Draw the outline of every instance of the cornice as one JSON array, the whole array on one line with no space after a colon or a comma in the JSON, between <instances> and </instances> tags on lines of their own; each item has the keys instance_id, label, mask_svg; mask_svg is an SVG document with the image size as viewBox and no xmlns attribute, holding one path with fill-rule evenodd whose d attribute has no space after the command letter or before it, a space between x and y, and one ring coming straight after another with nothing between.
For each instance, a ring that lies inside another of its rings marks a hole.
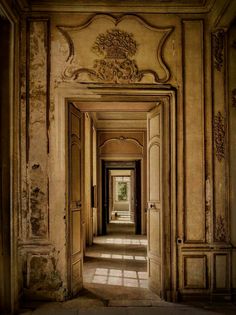
<instances>
[{"instance_id":1,"label":"cornice","mask_svg":"<svg viewBox=\"0 0 236 315\"><path fill-rule=\"evenodd\" d=\"M210 11L212 7L216 0L147 0L127 0L122 2L118 0L80 0L76 1L72 0L28 0L32 11L37 12L64 12L87 13L107 12L120 13L120 12L145 13L206 13ZM27 0L17 0L20 2L27 2Z\"/></svg>"}]
</instances>

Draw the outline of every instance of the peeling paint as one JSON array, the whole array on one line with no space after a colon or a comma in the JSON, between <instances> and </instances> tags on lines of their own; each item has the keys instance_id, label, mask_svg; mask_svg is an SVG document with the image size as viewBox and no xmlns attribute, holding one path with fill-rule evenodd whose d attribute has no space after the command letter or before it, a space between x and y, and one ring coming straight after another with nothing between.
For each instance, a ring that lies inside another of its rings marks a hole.
<instances>
[{"instance_id":1,"label":"peeling paint","mask_svg":"<svg viewBox=\"0 0 236 315\"><path fill-rule=\"evenodd\" d=\"M53 290L57 290L62 287L63 282L62 281L59 273L56 268L56 261L55 257L43 256L34 256L30 259L29 270L29 275L28 288L29 288L33 290L49 290L49 291Z\"/></svg>"},{"instance_id":2,"label":"peeling paint","mask_svg":"<svg viewBox=\"0 0 236 315\"><path fill-rule=\"evenodd\" d=\"M42 201L44 200L44 196L45 194L41 191L39 187L35 187L31 192L30 198L31 206L31 215L30 219L32 234L35 236L43 236L47 233L46 232L45 215L41 208Z\"/></svg>"}]
</instances>

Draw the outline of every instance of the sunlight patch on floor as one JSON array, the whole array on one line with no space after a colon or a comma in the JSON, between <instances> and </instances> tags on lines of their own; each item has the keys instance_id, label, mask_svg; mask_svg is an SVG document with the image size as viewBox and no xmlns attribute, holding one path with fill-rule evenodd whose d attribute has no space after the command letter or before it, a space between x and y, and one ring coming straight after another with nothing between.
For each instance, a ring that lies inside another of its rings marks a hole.
<instances>
[{"instance_id":1,"label":"sunlight patch on floor","mask_svg":"<svg viewBox=\"0 0 236 315\"><path fill-rule=\"evenodd\" d=\"M92 283L100 284L104 284L120 286L129 287L142 288L146 288L148 287L147 278L147 272L142 272L131 270L120 269L100 268L96 268L92 281Z\"/></svg>"},{"instance_id":2,"label":"sunlight patch on floor","mask_svg":"<svg viewBox=\"0 0 236 315\"><path fill-rule=\"evenodd\" d=\"M137 256L129 255L113 254L101 253L100 256L101 258L110 259L114 259L131 260L141 261L145 261L148 259L144 256L139 256L141 255Z\"/></svg>"},{"instance_id":3,"label":"sunlight patch on floor","mask_svg":"<svg viewBox=\"0 0 236 315\"><path fill-rule=\"evenodd\" d=\"M94 243L105 244L116 244L133 245L138 245L147 246L147 240L143 239L137 240L138 239L133 239L115 238L106 238L102 239L100 238L98 243L97 239L94 240Z\"/></svg>"}]
</instances>

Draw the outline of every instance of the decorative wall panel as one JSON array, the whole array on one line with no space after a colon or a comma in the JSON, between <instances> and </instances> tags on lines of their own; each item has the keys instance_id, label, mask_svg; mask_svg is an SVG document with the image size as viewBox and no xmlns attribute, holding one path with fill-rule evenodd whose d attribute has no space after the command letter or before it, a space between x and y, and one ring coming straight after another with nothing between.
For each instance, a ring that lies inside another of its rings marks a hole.
<instances>
[{"instance_id":1,"label":"decorative wall panel","mask_svg":"<svg viewBox=\"0 0 236 315\"><path fill-rule=\"evenodd\" d=\"M127 156L132 156L138 155L142 156L144 153L144 138L143 140L144 135L143 132L131 133L133 132L125 132L121 133L117 132L112 132L114 133L107 131L109 132L99 132L99 152L100 156L110 156L114 155Z\"/></svg>"},{"instance_id":2,"label":"decorative wall panel","mask_svg":"<svg viewBox=\"0 0 236 315\"><path fill-rule=\"evenodd\" d=\"M207 257L204 255L191 255L187 256L183 256L184 262L184 278L183 276L184 282L184 288L187 289L206 289L207 287Z\"/></svg>"},{"instance_id":3,"label":"decorative wall panel","mask_svg":"<svg viewBox=\"0 0 236 315\"><path fill-rule=\"evenodd\" d=\"M119 83L134 83L144 81L160 83L168 82L170 76L170 71L164 59L163 55L164 46L166 41L173 29L172 27L155 27L146 22L143 18L135 15L123 15L122 17L116 18L110 15L98 14L89 19L83 24L71 26L63 25L57 26L68 46L67 50L68 52L62 76L63 81Z\"/></svg>"},{"instance_id":4,"label":"decorative wall panel","mask_svg":"<svg viewBox=\"0 0 236 315\"><path fill-rule=\"evenodd\" d=\"M148 243L150 253L152 253L153 252L158 254L159 256L161 253L161 246L160 231L159 229L157 233L156 231L158 226L159 228L160 224L160 210L158 209L153 209L148 212L149 217L149 222L152 222L151 226L149 223L150 235L149 245Z\"/></svg>"},{"instance_id":5,"label":"decorative wall panel","mask_svg":"<svg viewBox=\"0 0 236 315\"><path fill-rule=\"evenodd\" d=\"M188 242L205 242L205 178L204 155L204 80L203 75L204 71L203 64L203 22L199 20L190 21L186 20L183 22L184 50L184 95L185 99L184 103L185 119L185 192L185 240Z\"/></svg>"},{"instance_id":6,"label":"decorative wall panel","mask_svg":"<svg viewBox=\"0 0 236 315\"><path fill-rule=\"evenodd\" d=\"M152 188L149 192L149 196L148 196L150 201L159 202L160 202L161 198L161 184L162 186L161 179L161 175L162 177L161 170L161 151L160 144L155 142L148 148L149 152L150 163L149 166L149 177L150 185Z\"/></svg>"},{"instance_id":7,"label":"decorative wall panel","mask_svg":"<svg viewBox=\"0 0 236 315\"><path fill-rule=\"evenodd\" d=\"M230 29L229 33L228 42L228 86L229 104L228 108L229 112L228 126L229 134L229 196L230 218L230 229L231 231L230 240L234 247L234 250L236 250L236 230L235 226L236 218L236 213L235 209L236 205L236 152L236 94L236 23L234 23ZM235 257L234 253L234 261L233 265L236 266ZM236 273L236 267L235 269L235 275ZM234 281L236 283L236 277ZM236 284L233 286L236 288Z\"/></svg>"},{"instance_id":8,"label":"decorative wall panel","mask_svg":"<svg viewBox=\"0 0 236 315\"><path fill-rule=\"evenodd\" d=\"M214 288L217 289L227 289L229 284L229 276L228 259L228 255L226 254L214 254Z\"/></svg>"},{"instance_id":9,"label":"decorative wall panel","mask_svg":"<svg viewBox=\"0 0 236 315\"><path fill-rule=\"evenodd\" d=\"M28 218L29 230L29 237L44 239L48 237L48 182L47 165L48 143L47 133L48 125L48 70L48 60L49 52L48 39L49 26L47 20L28 20L28 41L27 45L28 49L28 73L27 96L27 133L28 155L28 169L29 191L29 214Z\"/></svg>"},{"instance_id":10,"label":"decorative wall panel","mask_svg":"<svg viewBox=\"0 0 236 315\"><path fill-rule=\"evenodd\" d=\"M212 45L213 49L212 54L212 61L214 64L213 77L213 120L212 127L213 131L214 149L214 190L213 202L214 210L213 238L215 242L226 242L228 237L227 233L228 227L227 198L226 165L227 153L226 147L227 143L227 123L225 99L225 47L226 35L223 29L217 29L212 35Z\"/></svg>"}]
</instances>

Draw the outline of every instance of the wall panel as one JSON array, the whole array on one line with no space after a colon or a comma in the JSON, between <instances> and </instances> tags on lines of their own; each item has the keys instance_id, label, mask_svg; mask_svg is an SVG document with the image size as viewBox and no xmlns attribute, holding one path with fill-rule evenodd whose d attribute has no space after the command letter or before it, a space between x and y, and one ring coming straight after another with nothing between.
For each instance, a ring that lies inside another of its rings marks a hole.
<instances>
[{"instance_id":1,"label":"wall panel","mask_svg":"<svg viewBox=\"0 0 236 315\"><path fill-rule=\"evenodd\" d=\"M29 238L34 238L47 239L49 231L48 230L48 182L47 165L48 143L47 135L48 123L48 73L49 69L48 62L48 36L49 29L47 20L28 20L27 44L28 50L27 52L28 60L27 105L27 158L28 162L29 192L29 214L28 218L29 230Z\"/></svg>"},{"instance_id":2,"label":"wall panel","mask_svg":"<svg viewBox=\"0 0 236 315\"><path fill-rule=\"evenodd\" d=\"M183 257L184 261L184 288L191 289L206 289L207 285L207 259L206 255L191 255L187 256L187 255Z\"/></svg>"},{"instance_id":3,"label":"wall panel","mask_svg":"<svg viewBox=\"0 0 236 315\"><path fill-rule=\"evenodd\" d=\"M185 242L205 242L205 178L204 155L204 95L203 42L203 22L200 20L184 20L183 25L184 73L184 94L185 128L184 132L185 142L185 213L184 218Z\"/></svg>"},{"instance_id":4,"label":"wall panel","mask_svg":"<svg viewBox=\"0 0 236 315\"><path fill-rule=\"evenodd\" d=\"M229 276L228 255L226 254L214 254L214 287L217 291L217 289L223 290L221 289L227 289L229 284Z\"/></svg>"}]
</instances>

